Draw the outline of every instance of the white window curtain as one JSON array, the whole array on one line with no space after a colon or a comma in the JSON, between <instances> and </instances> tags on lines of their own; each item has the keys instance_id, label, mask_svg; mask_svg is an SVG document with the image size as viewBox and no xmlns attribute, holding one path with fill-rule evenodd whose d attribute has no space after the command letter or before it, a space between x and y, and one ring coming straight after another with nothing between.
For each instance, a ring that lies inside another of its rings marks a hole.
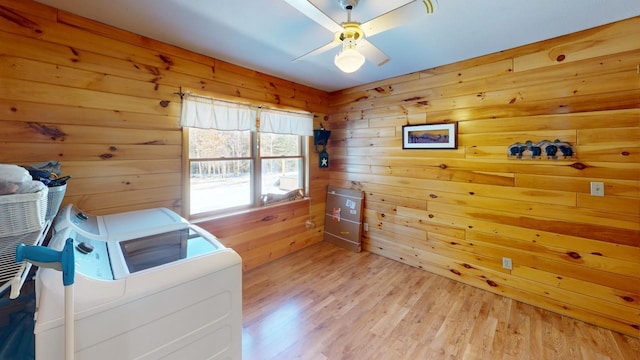
<instances>
[{"instance_id":1,"label":"white window curtain","mask_svg":"<svg viewBox=\"0 0 640 360\"><path fill-rule=\"evenodd\" d=\"M305 136L313 136L313 115L309 113L299 113L266 108L262 108L259 114L260 118L260 132L283 134L289 134Z\"/></svg>"},{"instance_id":2,"label":"white window curtain","mask_svg":"<svg viewBox=\"0 0 640 360\"><path fill-rule=\"evenodd\" d=\"M183 97L181 120L180 124L184 127L190 127L221 130L255 130L255 124L257 109L248 105L232 102L218 100L185 93Z\"/></svg>"},{"instance_id":3,"label":"white window curtain","mask_svg":"<svg viewBox=\"0 0 640 360\"><path fill-rule=\"evenodd\" d=\"M181 119L180 123L182 127L191 127L221 130L250 130L255 131L258 118L260 115L260 132L306 136L313 136L313 113L303 113L267 108L259 108L244 104L199 96L186 92L183 97Z\"/></svg>"}]
</instances>

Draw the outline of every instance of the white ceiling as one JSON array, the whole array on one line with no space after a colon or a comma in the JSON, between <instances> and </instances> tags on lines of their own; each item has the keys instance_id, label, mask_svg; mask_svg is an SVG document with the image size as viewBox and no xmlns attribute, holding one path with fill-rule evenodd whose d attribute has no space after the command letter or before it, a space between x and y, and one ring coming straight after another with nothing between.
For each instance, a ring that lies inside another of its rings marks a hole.
<instances>
[{"instance_id":1,"label":"white ceiling","mask_svg":"<svg viewBox=\"0 0 640 360\"><path fill-rule=\"evenodd\" d=\"M436 8L435 13L427 15L367 39L390 57L391 61L380 67L368 62L356 73L344 74L333 65L333 58L340 48L335 48L323 54L296 62L291 60L332 41L333 34L305 16L283 0L36 0L39 2L142 35L248 68L323 90L333 91L451 63L586 29L640 15L640 0L437 0L432 0ZM360 4L352 12L352 21L364 22L404 4L410 0L360 0ZM339 5L337 0L310 0L320 9L339 23L346 21L347 14Z\"/></svg>"}]
</instances>

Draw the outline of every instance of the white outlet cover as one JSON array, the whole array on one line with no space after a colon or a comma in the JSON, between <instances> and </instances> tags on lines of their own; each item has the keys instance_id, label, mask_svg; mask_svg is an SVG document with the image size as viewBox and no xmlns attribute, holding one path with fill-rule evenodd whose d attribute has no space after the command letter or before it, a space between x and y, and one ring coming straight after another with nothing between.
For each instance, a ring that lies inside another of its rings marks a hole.
<instances>
[{"instance_id":1,"label":"white outlet cover","mask_svg":"<svg viewBox=\"0 0 640 360\"><path fill-rule=\"evenodd\" d=\"M604 183L602 182L591 182L590 185L590 194L593 196L604 196Z\"/></svg>"}]
</instances>

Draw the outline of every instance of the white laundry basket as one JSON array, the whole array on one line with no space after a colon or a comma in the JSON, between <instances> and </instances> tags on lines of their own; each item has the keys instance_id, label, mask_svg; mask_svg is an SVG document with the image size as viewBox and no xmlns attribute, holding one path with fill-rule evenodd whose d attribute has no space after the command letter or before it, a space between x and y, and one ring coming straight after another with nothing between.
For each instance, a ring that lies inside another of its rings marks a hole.
<instances>
[{"instance_id":1,"label":"white laundry basket","mask_svg":"<svg viewBox=\"0 0 640 360\"><path fill-rule=\"evenodd\" d=\"M43 229L45 225L48 201L48 193L49 189L45 187L41 190L35 193L4 195L0 196L0 238L4 237L13 236L39 231Z\"/></svg>"}]
</instances>

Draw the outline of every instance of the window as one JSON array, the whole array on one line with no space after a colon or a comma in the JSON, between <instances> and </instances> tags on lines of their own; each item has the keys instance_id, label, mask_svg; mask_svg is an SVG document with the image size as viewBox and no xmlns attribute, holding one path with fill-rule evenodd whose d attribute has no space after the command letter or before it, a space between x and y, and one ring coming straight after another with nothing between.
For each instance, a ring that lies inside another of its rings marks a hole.
<instances>
[{"instance_id":1,"label":"window","mask_svg":"<svg viewBox=\"0 0 640 360\"><path fill-rule=\"evenodd\" d=\"M250 131L221 131L210 129L189 128L190 198L190 215L252 205L251 171L252 165L251 136Z\"/></svg>"},{"instance_id":2,"label":"window","mask_svg":"<svg viewBox=\"0 0 640 360\"><path fill-rule=\"evenodd\" d=\"M285 199L288 197L295 197L297 192L301 189L304 193L304 178L306 167L306 163L303 151L303 137L289 134L280 134L260 133L260 163L261 185L261 203L265 205Z\"/></svg>"},{"instance_id":3,"label":"window","mask_svg":"<svg viewBox=\"0 0 640 360\"><path fill-rule=\"evenodd\" d=\"M260 117L260 131L257 131L255 120L248 125L237 126L238 120L243 117L227 110L214 114L215 127L233 130L224 130L213 128L203 128L201 103L197 103L198 111L185 111L184 104L181 122L188 132L189 152L188 157L190 173L190 215L213 213L221 213L232 210L248 209L298 197L306 193L305 184L307 165L306 135L293 134L283 125L293 121L301 121L295 117L286 121L288 115L280 116L271 112L265 116L265 110L252 112L250 116ZM304 119L309 121L309 130L304 133L312 132L311 114L307 114ZM235 129L249 126L250 129ZM198 121L198 127L193 126Z\"/></svg>"}]
</instances>

